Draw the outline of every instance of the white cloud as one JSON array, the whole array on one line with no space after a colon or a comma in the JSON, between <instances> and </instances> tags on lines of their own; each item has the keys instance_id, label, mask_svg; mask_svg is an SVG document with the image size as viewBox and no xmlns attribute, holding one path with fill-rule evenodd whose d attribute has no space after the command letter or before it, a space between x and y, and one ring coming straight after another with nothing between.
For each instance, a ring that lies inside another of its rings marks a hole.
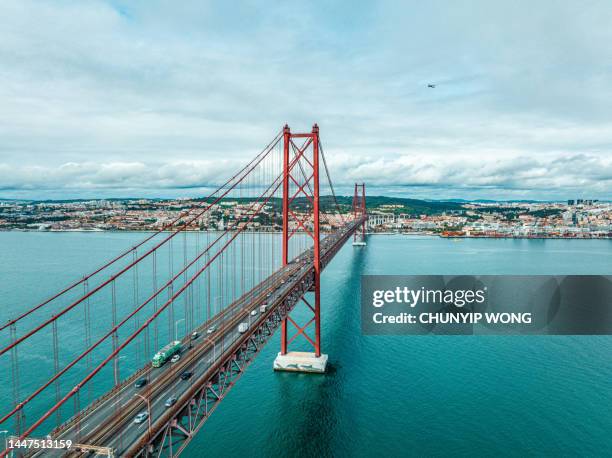
<instances>
[{"instance_id":1,"label":"white cloud","mask_svg":"<svg viewBox=\"0 0 612 458\"><path fill-rule=\"evenodd\" d=\"M30 189L31 195L89 192L99 188L116 190L188 188L211 179L198 165L185 169L178 164L195 162L221 173L253 156L286 121L296 130L308 129L315 120L321 125L324 144L339 184L362 178L378 184L415 186L434 197L471 193L470 189L495 189L499 196L525 192L533 197L566 195L566 186L582 186L585 193L609 198L609 157L612 146L612 31L612 12L607 1L593 1L588 4L520 1L507 6L494 2L372 2L353 9L351 3L277 4L186 1L182 2L40 1L0 2L0 164L2 196ZM427 89L427 82L439 83L435 90ZM218 164L218 156L230 162Z\"/></svg>"},{"instance_id":2,"label":"white cloud","mask_svg":"<svg viewBox=\"0 0 612 458\"><path fill-rule=\"evenodd\" d=\"M485 159L468 156L449 158L420 154L399 157L392 159L354 156L344 154L329 160L330 172L339 191L349 193L353 182L366 182L375 194L391 187L392 194L402 194L402 188L413 190L420 187L419 195L433 198L456 197L463 196L473 198L490 196L509 197L537 195L544 199L558 197L558 190L562 189L565 197L580 196L605 198L612 185L612 159L589 155L569 155L534 158L524 156L500 159ZM180 195L195 196L217 186L242 166L239 160L174 161L163 163L123 162L99 162L68 163L57 166L11 166L0 163L0 192L8 192L15 196L33 196L32 191L52 192L74 197L80 193L104 196L177 195L173 190L181 190ZM322 181L323 193L329 192L325 181Z\"/></svg>"},{"instance_id":3,"label":"white cloud","mask_svg":"<svg viewBox=\"0 0 612 458\"><path fill-rule=\"evenodd\" d=\"M222 160L216 161L175 162L160 164L147 164L140 162L100 162L66 163L56 167L50 166L10 166L6 164L0 164L0 190L45 190L62 189L68 191L81 190L104 190L141 189L194 188L217 185L226 180L225 175L238 168L240 164L235 161Z\"/></svg>"}]
</instances>

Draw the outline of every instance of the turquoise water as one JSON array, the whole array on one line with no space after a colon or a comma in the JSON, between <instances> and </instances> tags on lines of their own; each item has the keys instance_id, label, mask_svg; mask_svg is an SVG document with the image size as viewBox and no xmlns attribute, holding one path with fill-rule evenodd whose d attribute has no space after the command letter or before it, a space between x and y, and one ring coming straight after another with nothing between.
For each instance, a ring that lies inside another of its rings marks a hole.
<instances>
[{"instance_id":1,"label":"turquoise water","mask_svg":"<svg viewBox=\"0 0 612 458\"><path fill-rule=\"evenodd\" d=\"M612 240L495 240L475 239L456 242L442 239L383 235L370 237L366 249L345 246L322 275L323 351L330 356L331 372L323 376L272 372L272 361L280 345L276 334L208 421L183 456L281 456L566 455L611 455L612 439L612 337L605 337L360 336L359 283L361 274L612 274ZM38 289L52 290L98 264L94 257L123 249L142 236L138 234L77 234L0 233L0 249L3 254L0 269L0 294L4 311L28 298L27 281L37 279Z\"/></svg>"}]
</instances>

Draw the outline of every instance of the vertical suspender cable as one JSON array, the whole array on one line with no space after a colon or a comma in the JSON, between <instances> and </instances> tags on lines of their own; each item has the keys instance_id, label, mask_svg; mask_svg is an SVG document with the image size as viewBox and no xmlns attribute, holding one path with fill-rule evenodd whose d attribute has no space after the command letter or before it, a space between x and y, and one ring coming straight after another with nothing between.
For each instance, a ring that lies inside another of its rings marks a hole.
<instances>
[{"instance_id":1,"label":"vertical suspender cable","mask_svg":"<svg viewBox=\"0 0 612 458\"><path fill-rule=\"evenodd\" d=\"M152 259L152 271L153 276L152 280L153 284L153 293L155 294L154 298L153 307L153 313L157 312L158 304L158 298L157 294L158 289L157 280L157 251L154 251ZM157 318L154 322L154 334L153 339L154 347L156 351L159 347L159 338L158 321Z\"/></svg>"},{"instance_id":2,"label":"vertical suspender cable","mask_svg":"<svg viewBox=\"0 0 612 458\"><path fill-rule=\"evenodd\" d=\"M52 330L52 344L54 364L54 370L56 374L59 372L59 347L58 336L57 321L53 321ZM61 398L60 387L59 378L54 381L55 390L56 404ZM55 417L56 417L56 426L59 426L61 423L61 409L57 409Z\"/></svg>"},{"instance_id":3,"label":"vertical suspender cable","mask_svg":"<svg viewBox=\"0 0 612 458\"><path fill-rule=\"evenodd\" d=\"M116 290L116 283L113 279L111 288L112 294L112 325L114 329L117 321L117 313ZM114 381L114 386L117 386L119 383L119 355L117 354L114 359L113 363ZM115 351L118 345L118 334L116 328L112 336L112 344L113 352Z\"/></svg>"},{"instance_id":4,"label":"vertical suspender cable","mask_svg":"<svg viewBox=\"0 0 612 458\"><path fill-rule=\"evenodd\" d=\"M174 334L174 303L172 302L168 308L168 341L175 340L176 336ZM173 244L171 240L168 245L169 247L169 253L168 257L169 269L170 276L172 279L174 270L173 265ZM168 286L168 299L171 299L173 296L174 283L170 283Z\"/></svg>"},{"instance_id":5,"label":"vertical suspender cable","mask_svg":"<svg viewBox=\"0 0 612 458\"><path fill-rule=\"evenodd\" d=\"M90 299L89 297L85 300L84 307L84 315L85 337L85 349L89 348L91 345L91 314ZM86 359L86 369L88 373L91 366L91 355L92 354L88 353ZM89 288L89 280L85 279L83 283L84 291L84 295L87 295ZM87 393L87 403L91 402L91 386L88 386Z\"/></svg>"},{"instance_id":6,"label":"vertical suspender cable","mask_svg":"<svg viewBox=\"0 0 612 458\"><path fill-rule=\"evenodd\" d=\"M138 295L139 297L138 284L138 266L137 264L132 268L133 278L133 298L134 308L137 308L139 304ZM140 367L140 355L142 348L142 339L138 339L138 343L135 345L135 349L136 357L137 367ZM139 318L137 313L134 318L134 330L137 330L139 327ZM138 256L137 253L137 249L133 249L133 260L136 260Z\"/></svg>"},{"instance_id":7,"label":"vertical suspender cable","mask_svg":"<svg viewBox=\"0 0 612 458\"><path fill-rule=\"evenodd\" d=\"M13 346L11 350L11 368L13 388L13 398L15 409L19 405L20 399L19 366L18 361L17 346ZM18 435L22 432L21 431L22 423L23 410L20 407L15 418L15 430ZM16 323L12 323L10 326L11 341L14 342L17 338Z\"/></svg>"}]
</instances>

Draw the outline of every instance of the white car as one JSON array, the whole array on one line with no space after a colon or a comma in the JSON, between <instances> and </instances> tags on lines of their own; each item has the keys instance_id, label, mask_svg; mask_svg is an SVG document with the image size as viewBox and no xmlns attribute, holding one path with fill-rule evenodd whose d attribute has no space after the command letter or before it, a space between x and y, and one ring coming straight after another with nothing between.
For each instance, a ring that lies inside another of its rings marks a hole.
<instances>
[{"instance_id":1,"label":"white car","mask_svg":"<svg viewBox=\"0 0 612 458\"><path fill-rule=\"evenodd\" d=\"M134 423L140 424L147 420L148 416L148 413L146 412L140 412L134 419Z\"/></svg>"},{"instance_id":2,"label":"white car","mask_svg":"<svg viewBox=\"0 0 612 458\"><path fill-rule=\"evenodd\" d=\"M252 310L250 314L252 316L256 316L258 313L259 312L255 309L256 310Z\"/></svg>"},{"instance_id":3,"label":"white car","mask_svg":"<svg viewBox=\"0 0 612 458\"><path fill-rule=\"evenodd\" d=\"M215 332L216 330L216 326L212 326L207 329L207 334L211 334Z\"/></svg>"},{"instance_id":4,"label":"white car","mask_svg":"<svg viewBox=\"0 0 612 458\"><path fill-rule=\"evenodd\" d=\"M171 363L175 363L179 361L180 359L180 354L175 354L175 356L174 354L170 360Z\"/></svg>"}]
</instances>

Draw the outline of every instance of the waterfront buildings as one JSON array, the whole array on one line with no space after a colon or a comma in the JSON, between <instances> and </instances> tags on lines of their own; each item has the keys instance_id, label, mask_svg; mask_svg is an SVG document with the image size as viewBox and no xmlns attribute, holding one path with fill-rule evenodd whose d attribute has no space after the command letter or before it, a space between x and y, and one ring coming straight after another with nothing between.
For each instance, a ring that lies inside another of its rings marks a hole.
<instances>
[{"instance_id":1,"label":"waterfront buildings","mask_svg":"<svg viewBox=\"0 0 612 458\"><path fill-rule=\"evenodd\" d=\"M612 203L593 200L569 200L563 203L547 202L496 202L455 204L446 208L438 203L428 208L426 201L420 201L418 209L410 203L379 204L368 207L369 219L368 228L370 232L391 232L435 234L446 237L528 237L608 238L612 236ZM160 229L176 219L190 231L223 230L245 224L248 230L281 231L281 214L279 205L267 205L249 221L252 211L252 203L233 200L222 201L198 218L190 217L188 211L195 205L202 205L202 201L186 199L163 200L159 199L128 199L110 200L97 200L36 202L26 201L0 201L0 230L36 230L53 231L86 230L146 231ZM350 206L345 205L341 207L342 214L329 210L322 222L324 230L341 225L342 219L350 216Z\"/></svg>"}]
</instances>

